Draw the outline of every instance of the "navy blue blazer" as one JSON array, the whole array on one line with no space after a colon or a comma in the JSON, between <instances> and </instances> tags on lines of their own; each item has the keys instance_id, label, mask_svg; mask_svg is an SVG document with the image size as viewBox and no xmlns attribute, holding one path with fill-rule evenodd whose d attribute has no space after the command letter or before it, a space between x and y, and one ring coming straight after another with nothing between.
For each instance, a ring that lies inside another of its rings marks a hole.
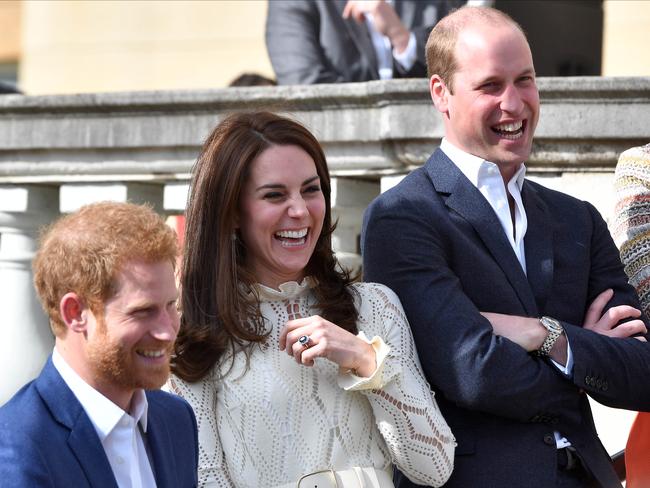
<instances>
[{"instance_id":1,"label":"navy blue blazer","mask_svg":"<svg viewBox=\"0 0 650 488\"><path fill-rule=\"evenodd\" d=\"M104 450L92 424L81 405L53 365L50 357L38 377L26 385L0 409L0 485L15 487L93 487L118 488ZM198 446L196 421L191 407L179 397L160 391L147 391L148 411L147 438L153 462L152 467L158 487L180 488L197 486Z\"/></svg>"},{"instance_id":2,"label":"navy blue blazer","mask_svg":"<svg viewBox=\"0 0 650 488\"><path fill-rule=\"evenodd\" d=\"M650 410L650 345L633 339L611 339L581 328L587 307L599 293L610 287L616 292L608 307L625 303L640 309L636 294L628 281L606 224L592 205L526 180L521 191L529 225L524 239L527 274L523 270L490 204L439 148L424 165L411 173L396 186L378 197L365 212L362 239L365 280L383 283L395 291L403 303L426 377L436 392L438 403L458 442L454 472L446 487L506 487L555 486L557 455L553 431L559 431L572 442L585 463L604 487L620 487L608 455L598 439L586 394L606 405L635 410ZM563 322L575 361L572 377L566 377L547 360L537 358L509 340L492 334L492 327L479 311L534 317L548 315ZM404 477L398 486L414 486Z\"/></svg>"}]
</instances>

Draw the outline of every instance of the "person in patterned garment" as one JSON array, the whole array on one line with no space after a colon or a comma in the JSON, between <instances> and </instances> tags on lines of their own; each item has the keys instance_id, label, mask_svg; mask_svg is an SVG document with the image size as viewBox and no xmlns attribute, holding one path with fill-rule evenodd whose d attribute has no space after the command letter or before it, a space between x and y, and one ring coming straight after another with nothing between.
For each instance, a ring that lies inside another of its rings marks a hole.
<instances>
[{"instance_id":1,"label":"person in patterned garment","mask_svg":"<svg viewBox=\"0 0 650 488\"><path fill-rule=\"evenodd\" d=\"M620 250L622 261L631 284L636 288L644 314L650 317L650 143L644 146L631 148L622 153L616 167L614 184L617 196L614 228L613 233L616 243ZM642 488L650 486L650 463L648 459L650 452L650 412L640 412L633 423L625 450L626 480L626 488Z\"/></svg>"},{"instance_id":2,"label":"person in patterned garment","mask_svg":"<svg viewBox=\"0 0 650 488\"><path fill-rule=\"evenodd\" d=\"M267 112L233 114L218 125L207 139L193 172L181 282L182 319L169 389L186 399L195 409L199 431L199 481L202 486L235 487L392 487L393 463L416 483L440 487L449 477L453 467L455 440L424 378L404 311L394 292L381 284L353 283L348 274L339 270L331 246L330 179L323 150L310 132L295 121Z\"/></svg>"}]
</instances>

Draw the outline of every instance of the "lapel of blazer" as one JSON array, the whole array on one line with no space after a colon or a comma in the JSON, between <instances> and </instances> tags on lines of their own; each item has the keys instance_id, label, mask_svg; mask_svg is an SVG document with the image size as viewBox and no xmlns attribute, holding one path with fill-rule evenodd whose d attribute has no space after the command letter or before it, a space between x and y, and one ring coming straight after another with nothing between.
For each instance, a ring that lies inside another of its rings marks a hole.
<instances>
[{"instance_id":1,"label":"lapel of blazer","mask_svg":"<svg viewBox=\"0 0 650 488\"><path fill-rule=\"evenodd\" d=\"M522 193L522 199L526 212L528 225L524 241L528 280L536 299L538 310L544 310L545 304L551 289L554 269L553 248L553 223L550 217L548 209L535 187L530 182L525 181Z\"/></svg>"},{"instance_id":2,"label":"lapel of blazer","mask_svg":"<svg viewBox=\"0 0 650 488\"><path fill-rule=\"evenodd\" d=\"M370 68L376 79L379 79L378 67L378 63L375 50L372 42L371 37L365 22L357 23L353 18L344 19L341 17L342 22L356 46L362 59ZM335 0L337 13L341 16L348 0Z\"/></svg>"},{"instance_id":3,"label":"lapel of blazer","mask_svg":"<svg viewBox=\"0 0 650 488\"><path fill-rule=\"evenodd\" d=\"M160 417L156 402L147 394L149 406L147 416L147 438L151 452L154 466L152 466L156 479L157 487L162 488L166 487L173 488L178 485L175 483L176 475L175 460L172 455L173 451L172 447L174 444L166 425L165 419Z\"/></svg>"},{"instance_id":4,"label":"lapel of blazer","mask_svg":"<svg viewBox=\"0 0 650 488\"><path fill-rule=\"evenodd\" d=\"M535 300L527 279L515 254L501 227L500 223L493 209L477 188L467 179L453 162L438 148L425 166L428 174L434 185L436 191L444 195L443 199L447 207L454 211L470 223L507 278L518 297L528 315L535 316L537 311Z\"/></svg>"},{"instance_id":5,"label":"lapel of blazer","mask_svg":"<svg viewBox=\"0 0 650 488\"><path fill-rule=\"evenodd\" d=\"M116 481L102 445L92 424L81 405L55 368L50 357L47 362L36 382L36 388L46 404L55 420L70 429L68 444L78 461L87 478L89 486L117 487Z\"/></svg>"}]
</instances>

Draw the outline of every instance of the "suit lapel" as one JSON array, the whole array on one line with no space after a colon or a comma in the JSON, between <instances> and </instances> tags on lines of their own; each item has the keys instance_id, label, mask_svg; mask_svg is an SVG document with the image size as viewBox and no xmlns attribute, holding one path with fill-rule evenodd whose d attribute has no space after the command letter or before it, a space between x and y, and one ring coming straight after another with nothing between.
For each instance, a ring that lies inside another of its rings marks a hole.
<instances>
[{"instance_id":1,"label":"suit lapel","mask_svg":"<svg viewBox=\"0 0 650 488\"><path fill-rule=\"evenodd\" d=\"M371 72L375 75L375 79L379 79L378 67L378 63L375 50L367 27L365 23L357 23L353 18L344 19L341 17L342 22L347 30L351 38L355 44L363 60L369 67ZM335 0L338 13L342 16L343 10L348 0Z\"/></svg>"},{"instance_id":2,"label":"suit lapel","mask_svg":"<svg viewBox=\"0 0 650 488\"><path fill-rule=\"evenodd\" d=\"M439 148L438 148L425 167L437 191L442 194L446 205L470 223L507 278L518 297L528 315L533 316L537 315L536 303L528 281L514 252L502 229L501 224L492 208L480 192L445 155Z\"/></svg>"},{"instance_id":3,"label":"suit lapel","mask_svg":"<svg viewBox=\"0 0 650 488\"><path fill-rule=\"evenodd\" d=\"M87 478L89 486L118 487L102 445L92 424L79 402L63 380L54 366L50 357L36 383L37 390L50 410L55 420L70 429L68 444L78 461Z\"/></svg>"},{"instance_id":4,"label":"suit lapel","mask_svg":"<svg viewBox=\"0 0 650 488\"><path fill-rule=\"evenodd\" d=\"M84 412L72 428L68 443L78 460L89 481L90 486L117 486L113 473L103 448L92 424Z\"/></svg>"},{"instance_id":5,"label":"suit lapel","mask_svg":"<svg viewBox=\"0 0 650 488\"><path fill-rule=\"evenodd\" d=\"M162 488L167 487L172 488L178 485L175 483L176 477L175 459L172 455L172 447L174 443L166 426L164 419L158 418L158 411L157 406L150 396L148 396L149 409L147 415L147 438L153 460L153 464L152 469L155 476L157 487Z\"/></svg>"},{"instance_id":6,"label":"suit lapel","mask_svg":"<svg viewBox=\"0 0 650 488\"><path fill-rule=\"evenodd\" d=\"M527 216L528 226L524 241L526 257L528 280L535 296L538 309L543 311L552 285L554 267L553 252L553 225L547 207L531 183L526 181L523 188L522 197Z\"/></svg>"}]
</instances>

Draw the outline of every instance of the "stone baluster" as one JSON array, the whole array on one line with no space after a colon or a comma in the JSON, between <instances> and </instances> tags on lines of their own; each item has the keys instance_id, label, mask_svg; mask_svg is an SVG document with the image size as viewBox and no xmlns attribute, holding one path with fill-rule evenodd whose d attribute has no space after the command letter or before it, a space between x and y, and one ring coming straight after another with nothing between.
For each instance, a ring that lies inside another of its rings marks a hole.
<instances>
[{"instance_id":1,"label":"stone baluster","mask_svg":"<svg viewBox=\"0 0 650 488\"><path fill-rule=\"evenodd\" d=\"M355 272L361 271L360 236L363 214L368 205L379 193L380 187L379 182L348 178L333 178L331 183L332 189L331 200L333 221L338 221L336 230L332 238L333 248L341 265Z\"/></svg>"},{"instance_id":2,"label":"stone baluster","mask_svg":"<svg viewBox=\"0 0 650 488\"><path fill-rule=\"evenodd\" d=\"M0 322L2 329L2 341L0 341L0 370L2 374L0 385L0 404L4 403L25 383L31 380L38 374L53 346L54 340L47 318L43 311L33 288L31 263L37 247L38 229L58 216L59 195L57 186L35 186L0 186Z\"/></svg>"}]
</instances>

